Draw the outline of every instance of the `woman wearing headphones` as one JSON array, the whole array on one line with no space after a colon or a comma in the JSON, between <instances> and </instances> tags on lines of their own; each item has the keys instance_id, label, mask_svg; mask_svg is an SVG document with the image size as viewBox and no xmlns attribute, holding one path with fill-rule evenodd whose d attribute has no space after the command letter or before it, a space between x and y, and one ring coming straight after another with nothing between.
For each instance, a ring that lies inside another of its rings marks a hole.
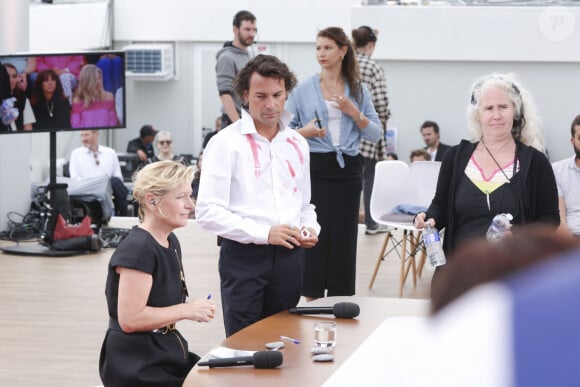
<instances>
[{"instance_id":1,"label":"woman wearing headphones","mask_svg":"<svg viewBox=\"0 0 580 387\"><path fill-rule=\"evenodd\" d=\"M188 351L188 343L176 327L176 323L185 320L200 322L209 322L215 317L216 305L212 300L201 299L187 300L188 294L183 268L181 247L173 230L186 225L190 213L194 207L191 195L193 168L174 161L167 160L147 165L137 173L134 183L133 196L139 204L139 225L132 228L129 234L116 249L109 262L106 289L109 319L109 326L102 346L99 365L100 375L104 385L108 387L181 386L187 374L200 357Z\"/></svg>"},{"instance_id":2,"label":"woman wearing headphones","mask_svg":"<svg viewBox=\"0 0 580 387\"><path fill-rule=\"evenodd\" d=\"M494 74L479 79L474 85L467 111L471 141L463 140L446 153L442 162L435 195L426 213L419 213L415 220L415 227L423 229L428 221L433 228L445 229L443 248L447 254L468 240L484 236L494 216L501 213L510 213L513 217L513 224L521 225L534 222L551 224L555 228L559 225L558 196L554 175L550 164L545 154L535 107L528 93L510 75ZM440 266L435 273L445 268Z\"/></svg>"}]
</instances>

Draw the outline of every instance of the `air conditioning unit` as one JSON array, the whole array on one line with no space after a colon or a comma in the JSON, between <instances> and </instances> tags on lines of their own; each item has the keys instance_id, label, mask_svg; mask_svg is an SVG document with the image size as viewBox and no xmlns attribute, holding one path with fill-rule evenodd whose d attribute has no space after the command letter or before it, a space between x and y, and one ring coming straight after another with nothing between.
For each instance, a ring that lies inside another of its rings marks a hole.
<instances>
[{"instance_id":1,"label":"air conditioning unit","mask_svg":"<svg viewBox=\"0 0 580 387\"><path fill-rule=\"evenodd\" d=\"M140 80L154 80L163 81L175 79L176 75L175 67L174 46L172 43L145 43L141 44L134 44L123 47L126 54L126 76L131 79Z\"/></svg>"}]
</instances>

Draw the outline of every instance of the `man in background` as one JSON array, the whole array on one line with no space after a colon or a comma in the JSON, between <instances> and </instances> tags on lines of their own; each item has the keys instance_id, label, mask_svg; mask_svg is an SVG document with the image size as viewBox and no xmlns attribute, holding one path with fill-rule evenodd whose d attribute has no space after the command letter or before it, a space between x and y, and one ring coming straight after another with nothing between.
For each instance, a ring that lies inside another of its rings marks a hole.
<instances>
[{"instance_id":1,"label":"man in background","mask_svg":"<svg viewBox=\"0 0 580 387\"><path fill-rule=\"evenodd\" d=\"M98 136L100 131L96 130L82 130L80 135L83 146L76 148L71 152L69 170L71 179L76 179L89 178L106 175L109 179L113 194L113 201L115 208L115 214L118 216L127 216L128 194L128 190L124 184L119 162L115 150L105 146L99 145Z\"/></svg>"},{"instance_id":2,"label":"man in background","mask_svg":"<svg viewBox=\"0 0 580 387\"><path fill-rule=\"evenodd\" d=\"M571 142L575 154L571 157L565 159L552 164L557 185L559 200L559 204L561 224L561 228L568 229L575 237L580 238L580 115L577 115L572 122L571 127Z\"/></svg>"},{"instance_id":3,"label":"man in background","mask_svg":"<svg viewBox=\"0 0 580 387\"><path fill-rule=\"evenodd\" d=\"M426 145L425 149L431 154L431 161L441 161L444 155L450 146L440 142L440 131L439 127L437 123L433 121L425 121L421 126L420 131L424 141Z\"/></svg>"},{"instance_id":4,"label":"man in background","mask_svg":"<svg viewBox=\"0 0 580 387\"><path fill-rule=\"evenodd\" d=\"M216 74L217 86L222 106L222 120L221 127L224 128L240 118L241 100L233 91L233 82L236 76L249 60L250 56L248 49L254 43L257 32L256 22L256 18L250 11L242 10L235 14L233 21L233 26L234 40L230 42L226 42L223 47L216 55Z\"/></svg>"},{"instance_id":5,"label":"man in background","mask_svg":"<svg viewBox=\"0 0 580 387\"><path fill-rule=\"evenodd\" d=\"M140 137L132 140L128 143L127 148L127 153L135 153L138 157L141 164L145 163L149 158L153 158L155 156L154 152L153 143L155 136L158 132L150 125L143 125L140 130Z\"/></svg>"}]
</instances>

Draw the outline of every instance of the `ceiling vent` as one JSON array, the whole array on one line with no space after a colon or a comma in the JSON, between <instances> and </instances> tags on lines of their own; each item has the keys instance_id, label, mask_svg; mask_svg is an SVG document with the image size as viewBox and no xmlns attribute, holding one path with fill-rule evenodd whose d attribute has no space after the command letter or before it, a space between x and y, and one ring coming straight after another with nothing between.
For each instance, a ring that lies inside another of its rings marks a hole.
<instances>
[{"instance_id":1,"label":"ceiling vent","mask_svg":"<svg viewBox=\"0 0 580 387\"><path fill-rule=\"evenodd\" d=\"M171 80L176 78L174 50L173 43L144 43L142 44L134 44L124 47L126 54L126 74L130 79L141 80L155 80L162 81Z\"/></svg>"}]
</instances>

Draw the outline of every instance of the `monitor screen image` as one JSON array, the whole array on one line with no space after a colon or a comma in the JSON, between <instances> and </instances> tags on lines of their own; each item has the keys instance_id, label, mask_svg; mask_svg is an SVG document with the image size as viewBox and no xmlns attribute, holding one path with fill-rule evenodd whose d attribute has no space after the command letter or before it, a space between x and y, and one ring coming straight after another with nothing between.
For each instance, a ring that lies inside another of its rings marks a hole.
<instances>
[{"instance_id":1,"label":"monitor screen image","mask_svg":"<svg viewBox=\"0 0 580 387\"><path fill-rule=\"evenodd\" d=\"M0 87L1 111L0 134L42 132L93 129L113 129L126 127L125 108L125 53L121 51L90 51L92 52L8 55L0 56Z\"/></svg>"}]
</instances>

